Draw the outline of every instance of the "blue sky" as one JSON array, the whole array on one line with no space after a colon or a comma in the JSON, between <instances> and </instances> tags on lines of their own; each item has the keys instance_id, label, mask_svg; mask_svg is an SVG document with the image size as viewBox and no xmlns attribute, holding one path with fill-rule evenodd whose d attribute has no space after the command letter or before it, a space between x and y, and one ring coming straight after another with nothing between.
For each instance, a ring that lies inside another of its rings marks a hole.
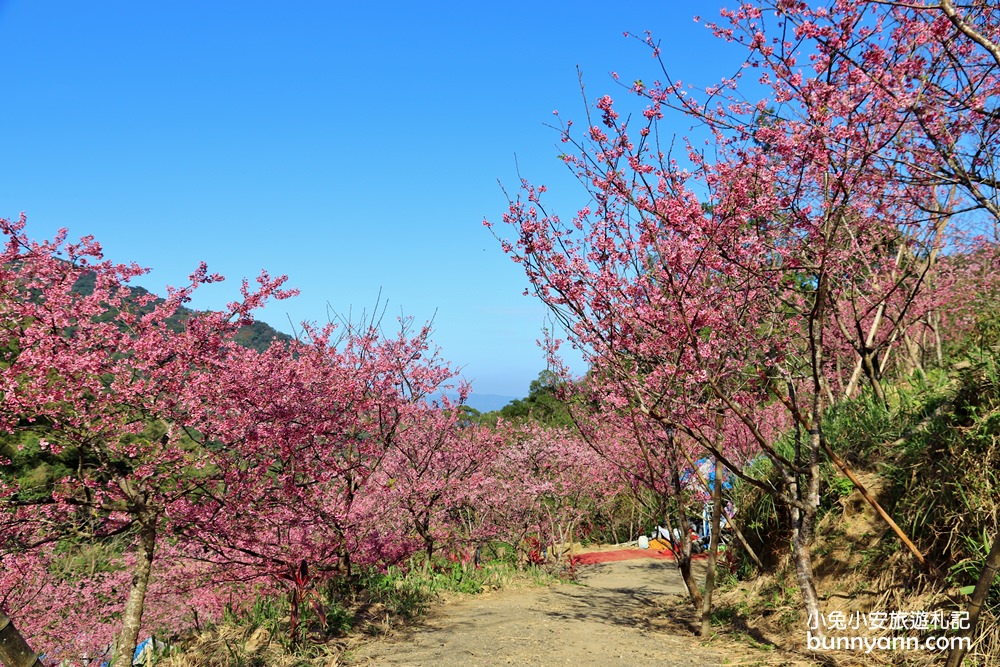
<instances>
[{"instance_id":1,"label":"blue sky","mask_svg":"<svg viewBox=\"0 0 1000 667\"><path fill-rule=\"evenodd\" d=\"M680 78L702 86L734 73L740 62L739 52L715 41L692 15L716 16L721 3L627 2L380 3L147 0L0 0L0 37L5 47L0 76L4 102L0 110L0 217L27 215L30 235L45 238L67 226L72 237L93 233L112 260L137 262L154 270L140 283L156 292L183 281L202 259L229 279L201 293L193 307L217 309L238 294L239 279L266 270L287 275L302 294L261 311L260 318L285 331L302 320L325 322L329 307L340 314L370 310L380 293L391 317L403 312L420 322L435 317L435 342L479 392L521 396L546 362L536 343L546 312L535 299L521 296L528 282L481 224L484 217L499 221L507 203L497 180L516 190L518 169L528 180L549 185L554 209L567 216L586 203L585 194L566 174L556 133L547 127L556 108L567 118L583 119L584 111L575 68L581 66L590 100L604 94L625 97L608 73L616 70L624 81L656 79L657 68L648 50L621 33L651 30L662 39L667 64Z\"/></svg>"}]
</instances>

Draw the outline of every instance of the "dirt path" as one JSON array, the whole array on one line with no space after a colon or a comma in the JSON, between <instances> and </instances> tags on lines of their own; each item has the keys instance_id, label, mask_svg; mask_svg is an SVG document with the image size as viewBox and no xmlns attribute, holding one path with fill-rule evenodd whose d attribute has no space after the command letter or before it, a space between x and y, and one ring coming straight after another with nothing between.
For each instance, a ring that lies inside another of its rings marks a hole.
<instances>
[{"instance_id":1,"label":"dirt path","mask_svg":"<svg viewBox=\"0 0 1000 667\"><path fill-rule=\"evenodd\" d=\"M504 591L484 596L464 598L446 604L423 625L395 639L377 640L353 650L351 664L360 666L377 665L440 665L446 667L477 665L631 665L652 664L649 660L666 660L663 664L705 667L733 663L734 655L721 644L706 647L690 633L670 632L659 629L651 611L663 596L684 593L683 583L672 561L640 559L585 566L580 569L579 584L562 584L550 587Z\"/></svg>"}]
</instances>

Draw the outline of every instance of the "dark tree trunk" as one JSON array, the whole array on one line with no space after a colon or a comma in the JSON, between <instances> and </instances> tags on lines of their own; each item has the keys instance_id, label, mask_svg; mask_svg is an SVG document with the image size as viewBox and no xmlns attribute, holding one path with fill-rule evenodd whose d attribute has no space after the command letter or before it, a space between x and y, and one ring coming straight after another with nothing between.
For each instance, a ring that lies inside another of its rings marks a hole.
<instances>
[{"instance_id":1,"label":"dark tree trunk","mask_svg":"<svg viewBox=\"0 0 1000 667\"><path fill-rule=\"evenodd\" d=\"M680 553L675 553L677 564L683 580L687 588L694 607L700 612L702 605L702 597L692 572L692 546L689 532L687 528L687 515L681 487L680 478L676 466L671 469L673 498L677 511L678 520L680 524L681 542Z\"/></svg>"},{"instance_id":2,"label":"dark tree trunk","mask_svg":"<svg viewBox=\"0 0 1000 667\"><path fill-rule=\"evenodd\" d=\"M8 615L0 608L0 662L6 667L43 667L41 662L15 627Z\"/></svg>"}]
</instances>

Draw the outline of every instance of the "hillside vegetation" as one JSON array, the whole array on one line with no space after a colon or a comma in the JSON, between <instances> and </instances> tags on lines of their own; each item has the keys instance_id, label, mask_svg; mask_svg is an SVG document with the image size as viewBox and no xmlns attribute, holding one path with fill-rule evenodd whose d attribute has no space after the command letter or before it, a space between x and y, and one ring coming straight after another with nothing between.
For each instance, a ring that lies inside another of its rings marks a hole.
<instances>
[{"instance_id":1,"label":"hillside vegetation","mask_svg":"<svg viewBox=\"0 0 1000 667\"><path fill-rule=\"evenodd\" d=\"M291 336L275 329L266 322L255 320L242 324L236 331L235 342L262 353L274 342L288 343L292 340ZM146 316L165 303L164 299L153 294L141 286L131 286L129 295L124 301L123 306L127 309ZM164 320L168 329L174 332L182 331L186 321L197 315L196 311L183 306L178 306L175 312ZM85 296L92 294L95 288L96 273L86 272L80 275L73 286L73 291ZM105 317L113 319L117 314L117 309L109 309Z\"/></svg>"}]
</instances>

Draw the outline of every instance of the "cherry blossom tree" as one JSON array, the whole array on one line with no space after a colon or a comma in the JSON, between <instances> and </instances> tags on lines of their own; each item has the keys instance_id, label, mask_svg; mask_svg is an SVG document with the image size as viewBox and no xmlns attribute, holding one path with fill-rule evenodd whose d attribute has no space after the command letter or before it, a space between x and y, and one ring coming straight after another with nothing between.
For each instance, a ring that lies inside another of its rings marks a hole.
<instances>
[{"instance_id":1,"label":"cherry blossom tree","mask_svg":"<svg viewBox=\"0 0 1000 667\"><path fill-rule=\"evenodd\" d=\"M698 95L681 84L662 63L662 80L625 86L644 108L624 116L609 95L596 100L596 115L579 134L568 120L559 129L568 151L561 157L585 188L588 203L569 220L550 212L544 204L545 188L524 181L503 219L515 236L501 245L525 270L537 296L547 303L604 378L613 378L613 400L687 436L726 462L728 456L717 447L710 415L722 409L740 423L779 476L780 486L747 476L745 480L779 496L791 510L794 561L806 611L818 612L809 550L819 497L819 464L826 455L842 466L825 442L822 418L827 407L854 391L861 375L881 400L885 355L947 298L947 285L937 280L935 299L922 299L950 223L966 204L994 213L996 193L987 172L995 134L995 72L990 38L992 9L975 4L972 36L949 16L950 3L937 6L834 2L818 9L791 1L742 5L711 26L716 35L746 47L745 73L756 70L769 95L748 102L738 76ZM670 113L708 135L708 149L686 140L675 146L664 130ZM785 411L791 440L790 454L778 449L763 427L776 405ZM648 35L644 40L659 59L658 44ZM919 560L923 557L896 527Z\"/></svg>"},{"instance_id":2,"label":"cherry blossom tree","mask_svg":"<svg viewBox=\"0 0 1000 667\"><path fill-rule=\"evenodd\" d=\"M64 230L53 241L34 242L24 234L24 220L0 222L6 242L0 264L0 334L6 355L0 377L0 390L4 397L0 428L9 433L33 434L40 457L72 463L64 476L33 487L6 480L3 511L5 569L13 559L47 558L53 545L64 539L99 541L117 537L127 543L126 560L131 575L105 595L93 595L88 604L120 605L121 619L116 639L116 666L129 664L143 618L144 605L159 538L172 524L174 510L200 492L213 456L209 450L192 447L185 433L185 392L200 372L208 372L224 358L226 340L251 319L250 312L270 298L283 298L293 293L280 289L284 279L261 274L257 290L244 283L241 301L230 304L227 312L198 314L188 319L183 332L172 332L167 321L199 286L221 279L201 266L183 289L168 289L167 299L155 304L152 296L133 296L128 282L146 271L135 265L117 265L102 259L100 246L88 236L76 244L66 243ZM45 628L39 617L32 598L39 591L21 588L17 604L33 628ZM95 287L88 295L73 288L85 274L93 274ZM11 589L1 592L7 603L14 603ZM150 425L160 424L158 436L151 438Z\"/></svg>"},{"instance_id":3,"label":"cherry blossom tree","mask_svg":"<svg viewBox=\"0 0 1000 667\"><path fill-rule=\"evenodd\" d=\"M496 436L484 429L464 428L453 405L439 396L455 374L430 346L430 326L411 331L412 321L404 320L398 333L386 336L378 325L315 328L305 326L303 339L259 353L233 348L224 364L203 387L191 387L203 402L191 416L204 449L229 451L230 456L217 459L218 481L207 498L197 498L188 508L186 537L194 549L189 556L216 568L219 580L260 582L271 591L288 586L292 609L294 642L298 605L309 591L334 575L351 575L354 565L382 567L401 561L422 546L430 556L441 543L457 540L461 525L451 517L478 482L482 460Z\"/></svg>"},{"instance_id":4,"label":"cherry blossom tree","mask_svg":"<svg viewBox=\"0 0 1000 667\"><path fill-rule=\"evenodd\" d=\"M465 423L461 414L445 397L442 405L412 404L405 415L393 452L385 467L386 484L406 518L406 522L422 541L429 561L439 546L446 545L453 549L470 547L469 541L475 543L475 536L470 534L462 518L475 511L503 441L503 434L485 426Z\"/></svg>"},{"instance_id":5,"label":"cherry blossom tree","mask_svg":"<svg viewBox=\"0 0 1000 667\"><path fill-rule=\"evenodd\" d=\"M502 421L496 426L504 439L504 444L493 460L489 476L485 479L476 504L477 511L490 529L488 536L500 539L522 549L526 560L540 564L548 553L559 563L565 545L573 541L574 532L580 524L605 511L622 491L622 484L609 465L590 448L573 429L544 427L536 422L514 424Z\"/></svg>"},{"instance_id":6,"label":"cherry blossom tree","mask_svg":"<svg viewBox=\"0 0 1000 667\"><path fill-rule=\"evenodd\" d=\"M318 328L304 324L301 338L257 352L237 345L235 333L267 299L289 297L281 279L262 274L255 289L244 283L241 298L221 313L190 314L179 332L171 323L198 286L220 279L201 267L183 289L169 290L165 301L135 292L128 286L144 269L106 262L94 240L34 242L24 234L24 221L0 223L8 241L0 263L2 427L20 447L1 479L3 536L0 600L51 660L74 662L103 659L110 645L115 665L128 664L140 630L171 629L217 616L228 599L288 593L291 637L295 642L302 609L319 584L356 566L385 567L423 549L430 558L438 548L458 549L506 533L487 522L511 518L546 541L564 538L610 486L603 483L589 451L564 434L534 433L514 437L502 429L471 425L445 396L456 375L430 344L430 330L403 319L398 333L386 334L377 322ZM35 466L57 473L16 477L5 473ZM93 289L80 290L84 277L92 277Z\"/></svg>"}]
</instances>

